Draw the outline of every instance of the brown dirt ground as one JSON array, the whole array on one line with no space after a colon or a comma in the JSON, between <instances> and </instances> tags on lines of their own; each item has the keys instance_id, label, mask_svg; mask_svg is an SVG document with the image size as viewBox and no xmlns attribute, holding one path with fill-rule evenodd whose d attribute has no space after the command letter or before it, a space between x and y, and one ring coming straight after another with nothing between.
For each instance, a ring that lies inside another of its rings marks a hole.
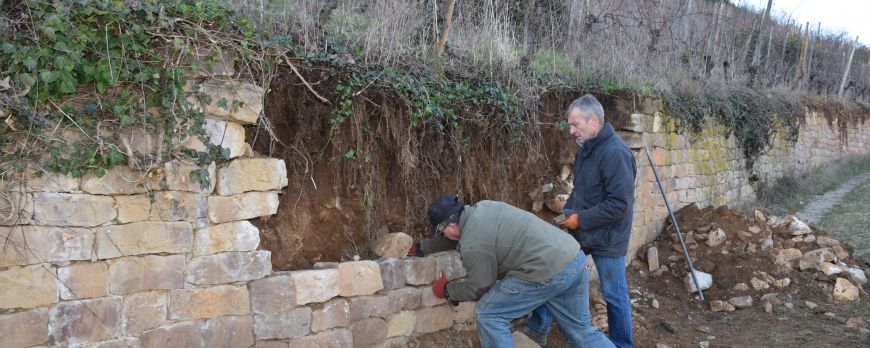
<instances>
[{"instance_id":1,"label":"brown dirt ground","mask_svg":"<svg viewBox=\"0 0 870 348\"><path fill-rule=\"evenodd\" d=\"M698 347L701 341L709 341L709 347L870 347L870 336L845 327L845 321L854 315L854 305L835 302L832 296L833 286L836 276L827 277L818 270L797 271L784 269L774 263L776 253L781 247L791 245L791 236L785 224L775 227L769 227L726 207L699 209L691 205L676 213L680 231L698 233L705 230L720 228L727 234L726 242L711 248L702 242L688 243L695 268L712 274L714 282L711 288L704 291L705 301L687 293L682 281L689 269L681 251L674 251L673 246L679 247L673 227L668 227L653 244L658 249L660 263L670 269L658 276L650 273L645 259L647 245L639 254L638 261L629 266L627 272L634 319L634 336L637 347L655 347L658 342L673 347ZM459 332L453 331L434 333L417 338L420 347L478 347L476 331L471 330ZM711 312L709 302L745 295L753 296L753 307L730 312ZM750 284L752 277L761 279L760 272L764 272L776 279L791 278L791 284L783 289L754 290ZM571 347L554 322L548 344L543 347ZM766 234L773 236L773 250L750 252L746 250L750 243L755 244ZM772 313L767 313L760 299L763 294L779 293L780 305L773 306ZM763 230L744 241L740 239L739 231L748 231L752 225ZM798 242L792 246L804 252L819 248L815 243ZM868 261L845 259L846 264L868 270ZM735 290L734 285L742 282L750 286L748 291ZM807 300L820 306L811 310L805 305ZM661 304L658 309L651 307L653 298ZM815 235L826 235L825 231L814 231ZM870 325L870 317L863 317L864 321ZM698 331L705 326L709 332ZM593 316L599 312L592 308ZM833 313L833 317L824 314Z\"/></svg>"}]
</instances>

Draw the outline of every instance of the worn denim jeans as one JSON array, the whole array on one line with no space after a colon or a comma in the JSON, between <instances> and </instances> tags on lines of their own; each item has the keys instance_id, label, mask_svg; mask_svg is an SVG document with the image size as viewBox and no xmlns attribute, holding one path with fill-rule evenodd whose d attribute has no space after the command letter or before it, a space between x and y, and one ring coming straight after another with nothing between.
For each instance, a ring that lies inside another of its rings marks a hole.
<instances>
[{"instance_id":1,"label":"worn denim jeans","mask_svg":"<svg viewBox=\"0 0 870 348\"><path fill-rule=\"evenodd\" d=\"M598 272L602 294L607 305L607 311L609 331L609 339L616 347L623 348L633 347L631 310L625 274L625 257L608 257L592 255ZM553 316L546 306L541 306L533 311L528 323L531 328L539 332L549 332Z\"/></svg>"},{"instance_id":2,"label":"worn denim jeans","mask_svg":"<svg viewBox=\"0 0 870 348\"><path fill-rule=\"evenodd\" d=\"M574 347L613 347L610 341L591 324L591 315L588 309L588 292L589 270L584 253L580 252L576 258L562 271L550 279L538 283L525 281L514 276L507 276L497 282L478 301L475 307L475 317L481 347L490 348L514 347L510 329L510 321L520 317L539 307L547 308L560 326L568 339Z\"/></svg>"}]
</instances>

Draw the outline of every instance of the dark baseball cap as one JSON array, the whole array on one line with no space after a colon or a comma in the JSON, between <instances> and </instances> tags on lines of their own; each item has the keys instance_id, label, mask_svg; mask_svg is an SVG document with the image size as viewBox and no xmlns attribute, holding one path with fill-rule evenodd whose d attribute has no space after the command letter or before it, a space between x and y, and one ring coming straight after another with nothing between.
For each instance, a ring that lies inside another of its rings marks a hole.
<instances>
[{"instance_id":1,"label":"dark baseball cap","mask_svg":"<svg viewBox=\"0 0 870 348\"><path fill-rule=\"evenodd\" d=\"M428 215L431 225L430 236L434 234L437 228L437 225L449 219L454 214L463 209L464 203L458 199L458 197L454 195L443 195L432 203L430 205L428 209Z\"/></svg>"}]
</instances>

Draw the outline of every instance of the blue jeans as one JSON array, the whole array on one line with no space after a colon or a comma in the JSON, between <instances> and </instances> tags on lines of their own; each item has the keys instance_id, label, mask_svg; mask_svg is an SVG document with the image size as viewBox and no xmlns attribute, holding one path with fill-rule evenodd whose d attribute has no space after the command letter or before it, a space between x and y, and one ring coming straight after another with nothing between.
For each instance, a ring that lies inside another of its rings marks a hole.
<instances>
[{"instance_id":1,"label":"blue jeans","mask_svg":"<svg viewBox=\"0 0 870 348\"><path fill-rule=\"evenodd\" d=\"M475 306L475 316L480 344L484 348L514 347L510 329L510 321L520 317L539 307L548 308L560 326L568 339L574 347L613 347L610 341L591 324L591 315L588 309L588 292L589 270L584 253L580 252L576 258L558 274L547 280L540 282L529 282L513 276L507 276L497 282L480 298Z\"/></svg>"},{"instance_id":2,"label":"blue jeans","mask_svg":"<svg viewBox=\"0 0 870 348\"><path fill-rule=\"evenodd\" d=\"M622 348L633 347L631 310L625 274L625 257L608 257L591 255L598 271L602 294L607 305L607 312L610 341L617 347ZM533 311L528 323L531 328L539 332L549 332L553 316L546 306L541 306ZM588 307L588 302L584 305Z\"/></svg>"}]
</instances>

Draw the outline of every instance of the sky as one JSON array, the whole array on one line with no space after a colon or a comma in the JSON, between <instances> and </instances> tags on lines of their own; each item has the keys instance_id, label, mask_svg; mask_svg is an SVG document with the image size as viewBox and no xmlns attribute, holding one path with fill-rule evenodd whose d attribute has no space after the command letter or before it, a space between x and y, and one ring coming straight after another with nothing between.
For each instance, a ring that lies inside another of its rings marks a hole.
<instances>
[{"instance_id":1,"label":"sky","mask_svg":"<svg viewBox=\"0 0 870 348\"><path fill-rule=\"evenodd\" d=\"M826 27L829 32L847 31L854 41L854 36L859 36L859 42L866 46L870 46L870 21L867 20L867 16L870 12L870 0L773 0L773 10L772 14L787 17L791 13L791 18L795 18L800 23L805 23L809 21L811 30L817 28L819 21L824 32ZM733 3L746 4L762 10L767 4L767 0L732 0Z\"/></svg>"}]
</instances>

